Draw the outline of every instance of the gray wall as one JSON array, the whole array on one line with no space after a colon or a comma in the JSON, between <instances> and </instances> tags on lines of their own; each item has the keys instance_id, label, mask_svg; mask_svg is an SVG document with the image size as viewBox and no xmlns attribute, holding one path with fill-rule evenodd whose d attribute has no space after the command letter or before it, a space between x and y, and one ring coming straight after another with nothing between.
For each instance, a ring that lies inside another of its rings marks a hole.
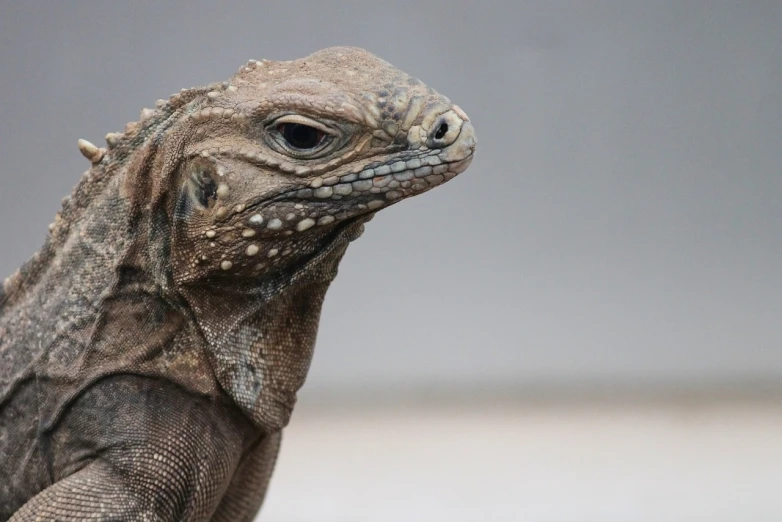
<instances>
[{"instance_id":1,"label":"gray wall","mask_svg":"<svg viewBox=\"0 0 782 522\"><path fill-rule=\"evenodd\" d=\"M349 252L327 302L308 391L431 388L458 390L511 386L650 383L662 384L782 381L782 3L778 2L388 2L287 2L181 2L166 3L0 2L0 273L9 273L40 246L59 203L88 165L74 145L81 136L98 143L106 132L119 130L143 108L181 88L225 79L249 58L293 59L329 45L348 44L368 48L452 98L472 116L480 142L473 168L444 187L381 213Z\"/></svg>"}]
</instances>

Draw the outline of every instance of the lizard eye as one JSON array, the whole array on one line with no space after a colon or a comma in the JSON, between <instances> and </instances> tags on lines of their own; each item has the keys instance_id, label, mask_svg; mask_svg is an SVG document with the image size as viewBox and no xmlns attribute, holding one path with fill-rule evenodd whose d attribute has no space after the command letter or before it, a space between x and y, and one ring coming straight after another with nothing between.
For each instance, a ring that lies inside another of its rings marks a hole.
<instances>
[{"instance_id":1,"label":"lizard eye","mask_svg":"<svg viewBox=\"0 0 782 522\"><path fill-rule=\"evenodd\" d=\"M344 137L337 127L332 123L322 122L301 114L285 114L267 123L266 130L267 143L278 152L291 157L301 159L313 159L322 157L341 144Z\"/></svg>"},{"instance_id":2,"label":"lizard eye","mask_svg":"<svg viewBox=\"0 0 782 522\"><path fill-rule=\"evenodd\" d=\"M285 122L277 125L277 130L282 136L290 147L303 150L312 149L321 144L326 134L320 129L300 123L290 122Z\"/></svg>"}]
</instances>

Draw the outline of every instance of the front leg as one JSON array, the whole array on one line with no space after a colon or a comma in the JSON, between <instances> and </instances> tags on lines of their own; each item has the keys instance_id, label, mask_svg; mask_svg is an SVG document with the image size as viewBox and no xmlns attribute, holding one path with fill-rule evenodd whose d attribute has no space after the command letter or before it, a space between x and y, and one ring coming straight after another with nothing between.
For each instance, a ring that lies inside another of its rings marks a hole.
<instances>
[{"instance_id":1,"label":"front leg","mask_svg":"<svg viewBox=\"0 0 782 522\"><path fill-rule=\"evenodd\" d=\"M252 440L253 432L236 408L215 399L195 396L165 381L133 376L118 376L104 380L90 388L72 406L51 435L51 462L55 483L32 498L10 519L14 522L29 521L79 521L83 520L120 521L206 521L212 516L225 493L245 449Z\"/></svg>"},{"instance_id":2,"label":"front leg","mask_svg":"<svg viewBox=\"0 0 782 522\"><path fill-rule=\"evenodd\" d=\"M54 521L65 522L90 520L113 521L172 521L180 520L177 515L176 497L169 494L168 489L171 485L160 483L156 485L154 479L133 481L123 477L106 462L95 462L49 487L30 500L11 518L10 522Z\"/></svg>"}]
</instances>

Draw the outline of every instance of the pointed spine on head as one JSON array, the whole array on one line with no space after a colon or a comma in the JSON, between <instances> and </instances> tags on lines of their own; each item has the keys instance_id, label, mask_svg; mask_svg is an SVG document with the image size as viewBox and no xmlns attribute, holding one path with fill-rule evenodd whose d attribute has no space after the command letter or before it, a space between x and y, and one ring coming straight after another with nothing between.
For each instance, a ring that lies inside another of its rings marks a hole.
<instances>
[{"instance_id":1,"label":"pointed spine on head","mask_svg":"<svg viewBox=\"0 0 782 522\"><path fill-rule=\"evenodd\" d=\"M80 151L84 157L88 159L91 163L95 164L100 162L103 157L105 153L105 149L98 147L92 143L88 141L80 138L77 142Z\"/></svg>"}]
</instances>

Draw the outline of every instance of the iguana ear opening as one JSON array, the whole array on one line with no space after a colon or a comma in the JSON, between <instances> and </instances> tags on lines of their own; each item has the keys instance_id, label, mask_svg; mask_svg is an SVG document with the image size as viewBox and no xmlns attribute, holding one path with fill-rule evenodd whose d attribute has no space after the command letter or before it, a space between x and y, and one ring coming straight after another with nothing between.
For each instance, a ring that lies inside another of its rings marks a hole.
<instances>
[{"instance_id":1,"label":"iguana ear opening","mask_svg":"<svg viewBox=\"0 0 782 522\"><path fill-rule=\"evenodd\" d=\"M217 197L217 174L215 165L207 159L197 158L184 166L183 184L177 199L176 215L179 218L186 218L195 209L206 209L214 207Z\"/></svg>"}]
</instances>

